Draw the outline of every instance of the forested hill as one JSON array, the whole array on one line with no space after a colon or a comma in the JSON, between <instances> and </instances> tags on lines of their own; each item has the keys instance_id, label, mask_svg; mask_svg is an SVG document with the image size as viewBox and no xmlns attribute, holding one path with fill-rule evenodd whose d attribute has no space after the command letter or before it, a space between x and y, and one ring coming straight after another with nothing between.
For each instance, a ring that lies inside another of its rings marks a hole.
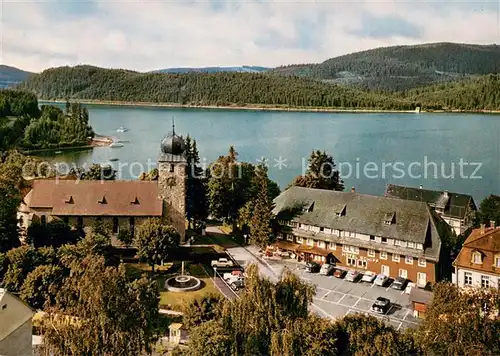
<instances>
[{"instance_id":1,"label":"forested hill","mask_svg":"<svg viewBox=\"0 0 500 356\"><path fill-rule=\"evenodd\" d=\"M429 109L462 110L500 110L500 75L487 75L483 76L464 80L458 82L444 83L422 88L414 89L398 96L410 101L420 103L424 103L424 106Z\"/></svg>"},{"instance_id":2,"label":"forested hill","mask_svg":"<svg viewBox=\"0 0 500 356\"><path fill-rule=\"evenodd\" d=\"M28 78L32 73L13 67L5 65L0 65L0 88L4 88L12 86Z\"/></svg>"},{"instance_id":3,"label":"forested hill","mask_svg":"<svg viewBox=\"0 0 500 356\"><path fill-rule=\"evenodd\" d=\"M34 92L41 99L78 99L110 101L168 103L199 105L263 105L305 107L379 108L384 109L413 109L414 105L398 98L363 92L357 90L303 78L253 73L192 73L180 74L144 73L115 69L106 69L89 66L53 68L32 76L18 87Z\"/></svg>"},{"instance_id":4,"label":"forested hill","mask_svg":"<svg viewBox=\"0 0 500 356\"><path fill-rule=\"evenodd\" d=\"M500 45L479 45L448 43L435 43L410 46L396 46L374 49L336 57L317 64L294 65L276 68L273 72L284 75L296 75L312 78L332 81L336 83L355 86L364 89L384 91L400 91L442 82L447 82L463 79L473 75L483 75L493 73L500 73Z\"/></svg>"}]
</instances>

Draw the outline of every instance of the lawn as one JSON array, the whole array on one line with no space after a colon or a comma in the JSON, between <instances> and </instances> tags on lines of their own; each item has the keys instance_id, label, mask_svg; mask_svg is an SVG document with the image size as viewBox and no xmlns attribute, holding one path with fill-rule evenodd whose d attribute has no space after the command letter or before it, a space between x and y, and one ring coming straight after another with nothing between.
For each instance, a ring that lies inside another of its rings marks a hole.
<instances>
[{"instance_id":1,"label":"lawn","mask_svg":"<svg viewBox=\"0 0 500 356\"><path fill-rule=\"evenodd\" d=\"M192 263L189 261L185 261L185 271L191 275L201 279L202 285L200 290L189 292L170 292L165 289L165 281L169 278L181 273L181 261L175 261L162 266L155 266L155 278L158 284L160 291L160 307L166 309L179 310L182 304L210 293L217 294L219 293L212 280L200 263ZM151 266L141 263L125 263L126 270L131 277L138 278L144 273L151 273ZM200 253L213 252L213 250L208 248L196 248L190 253Z\"/></svg>"}]
</instances>

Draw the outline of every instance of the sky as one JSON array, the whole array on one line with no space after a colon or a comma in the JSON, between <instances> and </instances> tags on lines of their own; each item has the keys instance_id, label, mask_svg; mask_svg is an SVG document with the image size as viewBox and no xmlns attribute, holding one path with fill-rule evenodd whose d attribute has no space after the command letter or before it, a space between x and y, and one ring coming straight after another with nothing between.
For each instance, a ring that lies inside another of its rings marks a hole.
<instances>
[{"instance_id":1,"label":"sky","mask_svg":"<svg viewBox=\"0 0 500 356\"><path fill-rule=\"evenodd\" d=\"M440 41L485 44L500 43L499 0L483 1L422 1L418 0L396 1L301 0L289 1L247 0L0 0L0 63L14 66L26 70L38 72L50 67L66 65L90 64L102 67L123 68L144 71L172 67L255 65L272 67L289 64L321 62L331 57L382 46L425 43Z\"/></svg>"}]
</instances>

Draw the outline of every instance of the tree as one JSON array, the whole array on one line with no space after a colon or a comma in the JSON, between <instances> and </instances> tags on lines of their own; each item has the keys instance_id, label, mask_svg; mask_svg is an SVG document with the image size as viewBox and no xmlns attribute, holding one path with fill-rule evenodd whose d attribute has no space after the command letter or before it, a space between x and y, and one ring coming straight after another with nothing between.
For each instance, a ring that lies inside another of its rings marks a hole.
<instances>
[{"instance_id":1,"label":"tree","mask_svg":"<svg viewBox=\"0 0 500 356\"><path fill-rule=\"evenodd\" d=\"M87 170L80 167L76 168L72 168L68 174L68 175L77 177L78 179L85 180L116 180L116 171L109 165L94 164Z\"/></svg>"},{"instance_id":2,"label":"tree","mask_svg":"<svg viewBox=\"0 0 500 356\"><path fill-rule=\"evenodd\" d=\"M220 295L210 294L194 299L182 305L183 319L183 324L188 331L195 327L200 325L205 322L220 317L224 300Z\"/></svg>"},{"instance_id":3,"label":"tree","mask_svg":"<svg viewBox=\"0 0 500 356\"><path fill-rule=\"evenodd\" d=\"M106 266L104 258L100 256L86 256L79 265L75 265L57 295L55 306L46 309L47 315L42 321L42 334L44 338L44 349L47 354L64 355L140 355L143 351L151 352L151 347L158 337L156 328L159 316L159 293L156 283L144 277L130 282L123 265L118 268Z\"/></svg>"},{"instance_id":4,"label":"tree","mask_svg":"<svg viewBox=\"0 0 500 356\"><path fill-rule=\"evenodd\" d=\"M256 188L258 192L253 202L252 217L250 221L250 239L252 243L262 248L267 247L271 242L272 238L271 221L273 217L272 210L273 208L272 201L269 201L268 183L267 170L265 165L259 165L256 170L256 174L255 178L256 182Z\"/></svg>"},{"instance_id":5,"label":"tree","mask_svg":"<svg viewBox=\"0 0 500 356\"><path fill-rule=\"evenodd\" d=\"M192 356L197 356L201 355L208 356L223 356L232 354L231 349L232 340L226 329L224 327L220 322L213 320L209 320L194 328L190 336L188 344L189 347L185 355Z\"/></svg>"},{"instance_id":6,"label":"tree","mask_svg":"<svg viewBox=\"0 0 500 356\"><path fill-rule=\"evenodd\" d=\"M180 236L172 226L164 224L164 222L159 218L150 218L138 227L134 239L134 243L137 248L137 256L147 262L152 268L152 272L154 272L154 266L165 260L170 252L180 244Z\"/></svg>"},{"instance_id":7,"label":"tree","mask_svg":"<svg viewBox=\"0 0 500 356\"><path fill-rule=\"evenodd\" d=\"M208 215L208 204L206 195L205 176L202 168L199 166L200 162L199 154L196 141L189 136L187 136L185 142L186 146L185 147L187 167L186 198L186 217L190 227L194 227L197 221L203 221Z\"/></svg>"},{"instance_id":8,"label":"tree","mask_svg":"<svg viewBox=\"0 0 500 356\"><path fill-rule=\"evenodd\" d=\"M55 302L55 297L58 290L60 289L63 282L64 271L61 267L52 265L40 265L27 275L26 279L23 283L20 292L20 297L35 309L42 309L46 305L53 305Z\"/></svg>"},{"instance_id":9,"label":"tree","mask_svg":"<svg viewBox=\"0 0 500 356\"><path fill-rule=\"evenodd\" d=\"M434 355L500 355L500 345L498 341L500 336L500 321L498 317L500 302L500 292L496 289L485 289L463 290L449 283L440 283L435 286L433 301L426 313L426 317L418 331L418 340L425 354Z\"/></svg>"},{"instance_id":10,"label":"tree","mask_svg":"<svg viewBox=\"0 0 500 356\"><path fill-rule=\"evenodd\" d=\"M318 189L335 190L340 191L344 190L344 185L332 156L323 151L323 152L317 150L312 152L308 160L308 167L304 175L297 176L294 180L291 185L296 186Z\"/></svg>"},{"instance_id":11,"label":"tree","mask_svg":"<svg viewBox=\"0 0 500 356\"><path fill-rule=\"evenodd\" d=\"M0 252L8 251L9 250L20 245L18 230L17 210L20 204L21 200L19 188L21 187L23 180L21 174L22 169L15 165L0 164Z\"/></svg>"},{"instance_id":12,"label":"tree","mask_svg":"<svg viewBox=\"0 0 500 356\"><path fill-rule=\"evenodd\" d=\"M38 222L32 222L30 226L28 227L27 232L26 242L33 245L36 248L46 246L50 246L57 248L65 244L73 244L77 242L79 238L78 234L72 231L70 227L67 224L60 220L51 220L48 224L44 225Z\"/></svg>"},{"instance_id":13,"label":"tree","mask_svg":"<svg viewBox=\"0 0 500 356\"><path fill-rule=\"evenodd\" d=\"M38 249L28 246L21 246L8 251L6 254L7 264L6 262L7 268L2 281L2 286L10 291L19 292L23 284L29 273L33 271L37 266L54 264L56 261L56 252L51 248L42 248Z\"/></svg>"},{"instance_id":14,"label":"tree","mask_svg":"<svg viewBox=\"0 0 500 356\"><path fill-rule=\"evenodd\" d=\"M130 230L123 228L121 228L118 233L117 239L127 247L131 245L133 241L133 236Z\"/></svg>"},{"instance_id":15,"label":"tree","mask_svg":"<svg viewBox=\"0 0 500 356\"><path fill-rule=\"evenodd\" d=\"M495 221L500 224L500 196L494 195L492 194L487 197L481 202L478 214L477 219L480 223L485 223L488 227L491 221Z\"/></svg>"}]
</instances>

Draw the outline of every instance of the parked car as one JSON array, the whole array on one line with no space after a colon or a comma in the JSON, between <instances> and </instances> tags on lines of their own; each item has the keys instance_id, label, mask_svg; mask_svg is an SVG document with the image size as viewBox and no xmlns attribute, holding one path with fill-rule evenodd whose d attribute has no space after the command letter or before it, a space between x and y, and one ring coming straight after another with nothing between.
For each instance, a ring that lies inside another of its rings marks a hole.
<instances>
[{"instance_id":1,"label":"parked car","mask_svg":"<svg viewBox=\"0 0 500 356\"><path fill-rule=\"evenodd\" d=\"M351 282L355 282L361 277L361 273L355 270L349 270L345 278L345 280Z\"/></svg>"},{"instance_id":2,"label":"parked car","mask_svg":"<svg viewBox=\"0 0 500 356\"><path fill-rule=\"evenodd\" d=\"M334 275L334 277L342 279L343 278L344 278L347 273L347 271L342 269L336 269L333 275Z\"/></svg>"},{"instance_id":3,"label":"parked car","mask_svg":"<svg viewBox=\"0 0 500 356\"><path fill-rule=\"evenodd\" d=\"M391 303L389 299L382 297L378 297L373 305L372 304L371 310L374 312L381 314L386 314L390 307Z\"/></svg>"},{"instance_id":4,"label":"parked car","mask_svg":"<svg viewBox=\"0 0 500 356\"><path fill-rule=\"evenodd\" d=\"M307 262L306 265L306 272L312 273L316 273L319 272L320 268L320 265L318 263L314 262Z\"/></svg>"},{"instance_id":5,"label":"parked car","mask_svg":"<svg viewBox=\"0 0 500 356\"><path fill-rule=\"evenodd\" d=\"M244 288L245 284L245 283L244 279L240 278L231 282L230 285L231 288L236 291Z\"/></svg>"},{"instance_id":6,"label":"parked car","mask_svg":"<svg viewBox=\"0 0 500 356\"><path fill-rule=\"evenodd\" d=\"M233 262L227 258L218 258L220 259L211 261L211 266L219 268L220 267L231 267L233 266Z\"/></svg>"},{"instance_id":7,"label":"parked car","mask_svg":"<svg viewBox=\"0 0 500 356\"><path fill-rule=\"evenodd\" d=\"M373 283L373 282L377 276L374 272L368 271L366 272L365 272L361 280L362 282Z\"/></svg>"},{"instance_id":8,"label":"parked car","mask_svg":"<svg viewBox=\"0 0 500 356\"><path fill-rule=\"evenodd\" d=\"M401 277L397 277L392 284L391 287L392 288L396 290L404 290L407 284L408 284L408 280L405 278Z\"/></svg>"},{"instance_id":9,"label":"parked car","mask_svg":"<svg viewBox=\"0 0 500 356\"><path fill-rule=\"evenodd\" d=\"M388 280L389 278L383 274L378 274L374 282L375 285L380 286L384 286Z\"/></svg>"},{"instance_id":10,"label":"parked car","mask_svg":"<svg viewBox=\"0 0 500 356\"><path fill-rule=\"evenodd\" d=\"M320 273L322 275L327 275L325 276L331 275L334 271L335 269L333 265L329 264L324 264L321 266Z\"/></svg>"},{"instance_id":11,"label":"parked car","mask_svg":"<svg viewBox=\"0 0 500 356\"><path fill-rule=\"evenodd\" d=\"M244 275L242 271L240 270L234 270L231 272L227 272L223 274L223 279L227 281L228 280L238 278L244 278Z\"/></svg>"}]
</instances>

